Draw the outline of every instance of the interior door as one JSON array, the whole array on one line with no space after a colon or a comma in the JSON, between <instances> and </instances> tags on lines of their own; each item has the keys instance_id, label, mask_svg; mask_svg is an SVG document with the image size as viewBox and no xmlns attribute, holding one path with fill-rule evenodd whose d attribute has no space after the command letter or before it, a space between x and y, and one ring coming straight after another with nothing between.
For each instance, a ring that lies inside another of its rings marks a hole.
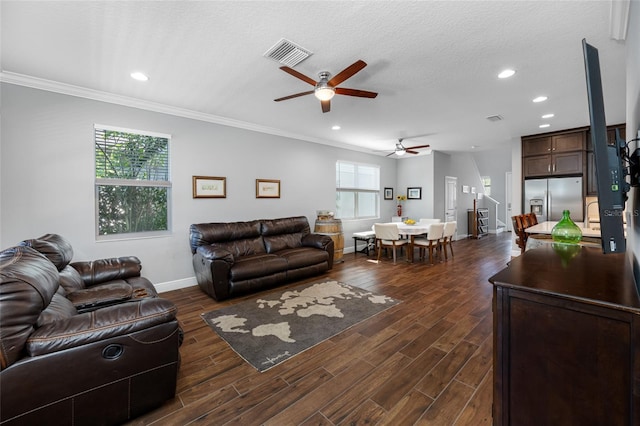
<instances>
[{"instance_id":1,"label":"interior door","mask_svg":"<svg viewBox=\"0 0 640 426\"><path fill-rule=\"evenodd\" d=\"M445 176L445 221L456 221L457 215L457 177Z\"/></svg>"}]
</instances>

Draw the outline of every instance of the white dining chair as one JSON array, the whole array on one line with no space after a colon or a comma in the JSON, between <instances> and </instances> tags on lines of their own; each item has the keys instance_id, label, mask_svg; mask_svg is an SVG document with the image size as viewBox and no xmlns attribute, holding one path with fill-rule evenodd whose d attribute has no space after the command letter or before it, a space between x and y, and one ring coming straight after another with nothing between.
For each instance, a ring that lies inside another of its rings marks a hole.
<instances>
[{"instance_id":1,"label":"white dining chair","mask_svg":"<svg viewBox=\"0 0 640 426\"><path fill-rule=\"evenodd\" d=\"M457 226L457 221L451 221L449 222L445 222L444 224L442 241L441 242L442 246L442 250L445 256L445 260L448 260L447 249L447 245L451 251L452 259L454 257L452 242L456 232Z\"/></svg>"},{"instance_id":2,"label":"white dining chair","mask_svg":"<svg viewBox=\"0 0 640 426\"><path fill-rule=\"evenodd\" d=\"M414 247L418 246L420 250L420 257L423 258L425 257L425 250L429 250L429 263L433 264L434 255L434 251L440 248L441 240L443 237L444 223L434 223L430 225L428 234L426 238L415 238L413 243Z\"/></svg>"},{"instance_id":3,"label":"white dining chair","mask_svg":"<svg viewBox=\"0 0 640 426\"><path fill-rule=\"evenodd\" d=\"M418 223L421 225L430 225L434 223L440 223L441 221L441 219L429 218L420 218Z\"/></svg>"},{"instance_id":4,"label":"white dining chair","mask_svg":"<svg viewBox=\"0 0 640 426\"><path fill-rule=\"evenodd\" d=\"M393 252L393 262L395 265L397 256L396 253L396 248L399 247L401 248L409 242L405 239L401 239L397 225L393 223L385 224L381 223L374 224L374 229L378 250L377 261L380 262L381 253L383 248L392 248Z\"/></svg>"}]
</instances>

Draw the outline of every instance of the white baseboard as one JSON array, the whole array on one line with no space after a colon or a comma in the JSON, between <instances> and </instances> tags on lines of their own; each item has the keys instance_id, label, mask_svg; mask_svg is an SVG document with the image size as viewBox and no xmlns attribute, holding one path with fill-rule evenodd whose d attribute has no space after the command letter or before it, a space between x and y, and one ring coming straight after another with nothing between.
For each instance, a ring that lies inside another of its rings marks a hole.
<instances>
[{"instance_id":1,"label":"white baseboard","mask_svg":"<svg viewBox=\"0 0 640 426\"><path fill-rule=\"evenodd\" d=\"M188 287L195 286L197 285L197 281L195 276L187 278L173 281L156 284L153 285L159 293L175 290Z\"/></svg>"}]
</instances>

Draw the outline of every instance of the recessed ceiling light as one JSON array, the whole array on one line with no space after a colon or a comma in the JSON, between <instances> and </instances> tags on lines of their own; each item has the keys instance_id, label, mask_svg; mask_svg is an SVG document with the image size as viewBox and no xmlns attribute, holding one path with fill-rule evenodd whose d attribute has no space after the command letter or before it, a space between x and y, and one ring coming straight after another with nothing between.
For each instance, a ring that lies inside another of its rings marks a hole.
<instances>
[{"instance_id":1,"label":"recessed ceiling light","mask_svg":"<svg viewBox=\"0 0 640 426\"><path fill-rule=\"evenodd\" d=\"M140 72L132 72L130 75L132 78L138 81L148 81L149 78L144 73Z\"/></svg>"},{"instance_id":2,"label":"recessed ceiling light","mask_svg":"<svg viewBox=\"0 0 640 426\"><path fill-rule=\"evenodd\" d=\"M332 130L339 130L342 128L338 125L334 125L333 127L332 125Z\"/></svg>"},{"instance_id":3,"label":"recessed ceiling light","mask_svg":"<svg viewBox=\"0 0 640 426\"><path fill-rule=\"evenodd\" d=\"M512 76L516 73L516 71L512 69L506 69L504 70L498 74L498 78L503 79L508 78Z\"/></svg>"},{"instance_id":4,"label":"recessed ceiling light","mask_svg":"<svg viewBox=\"0 0 640 426\"><path fill-rule=\"evenodd\" d=\"M539 125L539 128L545 128L550 127L550 124L547 123Z\"/></svg>"},{"instance_id":5,"label":"recessed ceiling light","mask_svg":"<svg viewBox=\"0 0 640 426\"><path fill-rule=\"evenodd\" d=\"M542 115L542 117L540 118L546 119L554 117L554 114L553 113L549 113L549 114Z\"/></svg>"},{"instance_id":6,"label":"recessed ceiling light","mask_svg":"<svg viewBox=\"0 0 640 426\"><path fill-rule=\"evenodd\" d=\"M533 99L534 104L535 103L537 103L542 102L547 100L549 98L546 96L539 96Z\"/></svg>"},{"instance_id":7,"label":"recessed ceiling light","mask_svg":"<svg viewBox=\"0 0 640 426\"><path fill-rule=\"evenodd\" d=\"M471 149L474 149L478 146L475 145L471 145Z\"/></svg>"}]
</instances>

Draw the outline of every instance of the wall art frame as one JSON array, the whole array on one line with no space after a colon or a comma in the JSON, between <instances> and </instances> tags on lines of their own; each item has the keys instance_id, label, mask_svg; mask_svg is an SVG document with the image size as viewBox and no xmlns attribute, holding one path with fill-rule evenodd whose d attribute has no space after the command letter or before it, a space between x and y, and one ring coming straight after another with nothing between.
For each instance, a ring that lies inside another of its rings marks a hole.
<instances>
[{"instance_id":1,"label":"wall art frame","mask_svg":"<svg viewBox=\"0 0 640 426\"><path fill-rule=\"evenodd\" d=\"M226 198L226 177L200 176L194 176L192 178L193 198Z\"/></svg>"},{"instance_id":2,"label":"wall art frame","mask_svg":"<svg viewBox=\"0 0 640 426\"><path fill-rule=\"evenodd\" d=\"M421 199L422 187L408 187L407 190L407 199Z\"/></svg>"},{"instance_id":3,"label":"wall art frame","mask_svg":"<svg viewBox=\"0 0 640 426\"><path fill-rule=\"evenodd\" d=\"M281 184L280 180L266 179L256 179L256 198L280 198L281 194Z\"/></svg>"},{"instance_id":4,"label":"wall art frame","mask_svg":"<svg viewBox=\"0 0 640 426\"><path fill-rule=\"evenodd\" d=\"M385 187L384 190L384 200L393 200L393 188Z\"/></svg>"}]
</instances>

